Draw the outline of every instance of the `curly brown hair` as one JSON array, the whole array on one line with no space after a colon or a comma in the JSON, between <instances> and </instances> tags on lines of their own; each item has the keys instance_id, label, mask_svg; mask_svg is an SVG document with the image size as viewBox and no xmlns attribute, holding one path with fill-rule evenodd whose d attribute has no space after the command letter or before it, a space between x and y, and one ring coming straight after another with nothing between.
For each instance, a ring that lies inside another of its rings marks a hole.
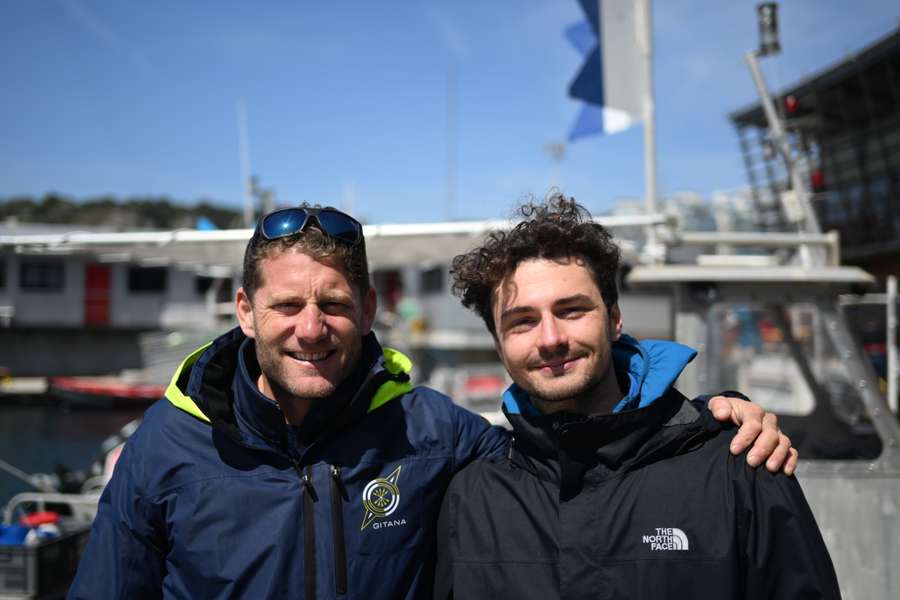
<instances>
[{"instance_id":1,"label":"curly brown hair","mask_svg":"<svg viewBox=\"0 0 900 600\"><path fill-rule=\"evenodd\" d=\"M278 253L291 252L301 252L317 260L335 258L344 269L350 282L359 292L361 297L365 297L370 288L370 283L365 242L364 238L360 238L359 242L352 244L337 240L323 232L316 221L310 223L301 231L292 235L268 240L256 230L248 243L244 253L242 283L245 292L252 303L255 292L264 284L261 267L262 261ZM308 203L298 205L302 208L311 208ZM321 208L318 204L313 208Z\"/></svg>"},{"instance_id":2,"label":"curly brown hair","mask_svg":"<svg viewBox=\"0 0 900 600\"><path fill-rule=\"evenodd\" d=\"M618 300L616 279L620 264L620 251L605 228L594 222L588 210L574 200L555 192L542 203L527 202L517 210L524 220L511 230L490 232L482 245L453 259L451 268L452 292L459 297L464 306L473 310L483 319L488 330L496 337L492 308L493 293L504 278L513 273L521 262L531 259L556 259L570 257L582 257L590 269L607 309L611 310Z\"/></svg>"}]
</instances>

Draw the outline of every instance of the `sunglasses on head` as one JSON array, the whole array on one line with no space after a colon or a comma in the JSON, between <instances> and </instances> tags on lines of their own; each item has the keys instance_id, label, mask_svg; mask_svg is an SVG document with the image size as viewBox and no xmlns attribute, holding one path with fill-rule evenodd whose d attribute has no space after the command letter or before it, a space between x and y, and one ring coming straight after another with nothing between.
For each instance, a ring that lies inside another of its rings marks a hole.
<instances>
[{"instance_id":1,"label":"sunglasses on head","mask_svg":"<svg viewBox=\"0 0 900 600\"><path fill-rule=\"evenodd\" d=\"M351 244L357 244L362 238L362 225L354 218L334 208L293 207L276 210L262 217L257 227L257 233L269 240L290 236L302 231L306 228L311 219L315 220L323 232L330 237Z\"/></svg>"}]
</instances>

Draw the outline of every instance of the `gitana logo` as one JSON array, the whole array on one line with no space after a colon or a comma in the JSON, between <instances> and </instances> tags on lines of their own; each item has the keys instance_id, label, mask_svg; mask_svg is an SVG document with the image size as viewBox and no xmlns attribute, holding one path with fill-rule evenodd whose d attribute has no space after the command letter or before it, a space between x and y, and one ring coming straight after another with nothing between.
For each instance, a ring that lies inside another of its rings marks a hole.
<instances>
[{"instance_id":1,"label":"gitana logo","mask_svg":"<svg viewBox=\"0 0 900 600\"><path fill-rule=\"evenodd\" d=\"M397 482L403 465L398 465L387 477L374 479L365 486L362 496L362 501L365 512L360 531L364 530L376 519L382 519L391 515L397 508L400 498L400 492ZM400 519L374 523L373 530L386 526L406 525L406 519Z\"/></svg>"},{"instance_id":2,"label":"gitana logo","mask_svg":"<svg viewBox=\"0 0 900 600\"><path fill-rule=\"evenodd\" d=\"M685 551L689 550L689 542L687 536L681 529L675 528L655 528L655 533L651 534L643 535L641 543L650 545L650 551Z\"/></svg>"}]
</instances>

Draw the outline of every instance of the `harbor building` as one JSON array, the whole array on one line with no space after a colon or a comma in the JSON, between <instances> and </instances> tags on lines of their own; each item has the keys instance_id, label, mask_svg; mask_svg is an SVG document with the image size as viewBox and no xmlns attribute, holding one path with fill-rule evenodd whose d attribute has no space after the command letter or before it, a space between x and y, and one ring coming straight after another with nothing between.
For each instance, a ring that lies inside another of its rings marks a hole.
<instances>
[{"instance_id":1,"label":"harbor building","mask_svg":"<svg viewBox=\"0 0 900 600\"><path fill-rule=\"evenodd\" d=\"M807 76L777 92L776 106L786 126L790 143L807 178L813 206L822 230L840 233L842 262L861 267L880 278L900 272L900 32L900 28L830 66ZM757 225L762 231L793 231L801 217L792 195L784 162L770 140L767 120L760 102L731 113L730 119L736 128L756 209Z\"/></svg>"}]
</instances>

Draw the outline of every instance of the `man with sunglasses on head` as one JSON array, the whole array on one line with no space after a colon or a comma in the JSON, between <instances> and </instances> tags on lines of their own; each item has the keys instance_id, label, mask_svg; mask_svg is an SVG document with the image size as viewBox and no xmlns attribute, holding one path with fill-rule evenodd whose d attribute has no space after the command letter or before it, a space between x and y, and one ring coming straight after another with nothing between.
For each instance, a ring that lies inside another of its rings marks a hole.
<instances>
[{"instance_id":1,"label":"man with sunglasses on head","mask_svg":"<svg viewBox=\"0 0 900 600\"><path fill-rule=\"evenodd\" d=\"M304 206L275 211L261 218L245 251L243 281L235 299L239 326L190 355L175 373L164 399L148 410L141 426L128 442L101 499L92 533L69 598L315 598L364 597L369 600L431 597L435 561L435 526L442 497L452 475L474 459L499 456L507 449L508 435L434 390L410 385L411 362L397 350L381 347L372 332L377 298L370 284L361 224L336 209ZM754 452L772 468L794 469L796 458L770 418L749 402L719 399L723 419L747 422L735 442L735 451L746 449L755 438Z\"/></svg>"}]
</instances>

